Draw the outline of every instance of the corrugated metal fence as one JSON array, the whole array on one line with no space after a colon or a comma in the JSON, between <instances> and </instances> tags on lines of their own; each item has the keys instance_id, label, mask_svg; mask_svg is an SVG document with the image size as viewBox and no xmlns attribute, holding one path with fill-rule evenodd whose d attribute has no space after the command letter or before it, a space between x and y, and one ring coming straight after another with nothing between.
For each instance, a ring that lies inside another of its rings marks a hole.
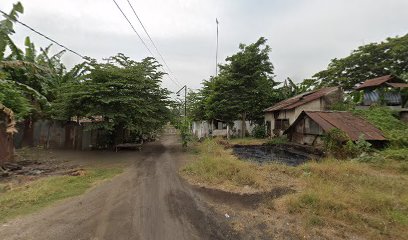
<instances>
[{"instance_id":1,"label":"corrugated metal fence","mask_svg":"<svg viewBox=\"0 0 408 240\"><path fill-rule=\"evenodd\" d=\"M8 115L6 111L3 111L5 107L0 104L0 116L0 166L4 164L4 163L13 159L14 151L13 138L12 129L14 127L9 125L12 124L13 120L11 119L9 113Z\"/></svg>"},{"instance_id":2,"label":"corrugated metal fence","mask_svg":"<svg viewBox=\"0 0 408 240\"><path fill-rule=\"evenodd\" d=\"M0 165L2 165L6 162L12 160L14 153L13 139L13 135L12 134L7 132L7 118L8 118L4 113L0 111Z\"/></svg>"},{"instance_id":3,"label":"corrugated metal fence","mask_svg":"<svg viewBox=\"0 0 408 240\"><path fill-rule=\"evenodd\" d=\"M17 124L17 128L18 132L14 135L14 143L16 148L26 147L41 146L48 148L60 148L82 150L88 150L94 148L102 148L105 143L105 135L103 131L99 130L86 130L84 125L81 125L75 122L71 122L51 120L38 120L34 122L27 120Z\"/></svg>"}]
</instances>

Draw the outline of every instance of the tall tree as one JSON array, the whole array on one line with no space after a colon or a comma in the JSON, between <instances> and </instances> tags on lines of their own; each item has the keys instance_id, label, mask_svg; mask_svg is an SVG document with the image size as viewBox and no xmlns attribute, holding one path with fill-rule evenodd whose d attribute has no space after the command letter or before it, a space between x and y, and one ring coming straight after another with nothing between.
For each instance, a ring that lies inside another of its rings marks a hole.
<instances>
[{"instance_id":1,"label":"tall tree","mask_svg":"<svg viewBox=\"0 0 408 240\"><path fill-rule=\"evenodd\" d=\"M266 43L266 39L261 37L254 43L249 45L239 44L240 51L233 55L226 58L226 64L220 66L220 74L216 77L212 78L209 82L204 82L204 89L209 95L204 99L207 107L207 116L212 119L219 118L225 121L230 122L239 119L243 121L241 133L244 137L246 130L245 120L256 121L262 121L263 115L262 110L269 106L274 101L275 95L274 86L278 85L273 79L273 74L274 68L269 58L269 53L271 49Z\"/></svg>"},{"instance_id":2,"label":"tall tree","mask_svg":"<svg viewBox=\"0 0 408 240\"><path fill-rule=\"evenodd\" d=\"M139 62L130 59L122 54L110 58L108 63L98 63L94 60L89 62L83 66L87 69L81 81L71 81L64 84L60 90L60 94L53 106L55 117L61 119L68 119L74 116L93 118L101 116L103 120L92 127L106 130L112 133L112 142L122 138L116 136L121 134L125 131L129 131L135 135L149 134L159 129L169 120L170 112L168 106L170 102L168 98L169 91L160 87L161 79L164 73L160 72L158 63L153 58L147 58Z\"/></svg>"},{"instance_id":3,"label":"tall tree","mask_svg":"<svg viewBox=\"0 0 408 240\"><path fill-rule=\"evenodd\" d=\"M331 61L327 69L317 73L313 76L318 82L319 86L342 86L344 89L349 90L353 88L356 84L368 79L390 74L393 74L399 76L406 76L408 72L408 34L401 37L387 38L386 41L378 43L372 43L362 46L355 50L347 57L339 59L336 58Z\"/></svg>"}]
</instances>

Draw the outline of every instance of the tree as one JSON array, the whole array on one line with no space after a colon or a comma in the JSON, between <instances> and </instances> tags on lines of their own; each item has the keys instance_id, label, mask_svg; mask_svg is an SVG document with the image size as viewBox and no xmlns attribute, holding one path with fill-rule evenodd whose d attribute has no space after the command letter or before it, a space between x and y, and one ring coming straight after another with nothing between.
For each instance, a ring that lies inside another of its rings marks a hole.
<instances>
[{"instance_id":1,"label":"tree","mask_svg":"<svg viewBox=\"0 0 408 240\"><path fill-rule=\"evenodd\" d=\"M65 66L61 63L60 58L64 51L58 53L51 57L47 57L51 45L45 49L41 49L41 52L38 56L34 43L33 44L28 36L25 40L25 47L24 51L18 48L11 39L11 35L14 34L14 24L18 17L18 13L23 13L23 7L19 1L17 4L14 4L12 9L8 15L6 15L4 20L0 21L0 78L3 82L7 81L8 86L14 86L19 93L26 98L31 105L30 110L30 114L35 115L46 116L45 112L49 106L51 101L55 98L55 91L60 84L65 72ZM17 99L9 99L9 101L21 101ZM16 97L21 95L8 95L10 97L14 96ZM11 53L6 55L7 51ZM15 111L17 110L10 106Z\"/></svg>"},{"instance_id":2,"label":"tree","mask_svg":"<svg viewBox=\"0 0 408 240\"><path fill-rule=\"evenodd\" d=\"M378 43L372 43L362 46L355 50L347 57L339 59L336 58L331 61L327 69L317 73L313 76L317 81L319 86L340 86L347 90L351 90L356 84L369 79L385 75L392 74L399 76L406 76L408 72L408 34L401 37L387 38L386 41Z\"/></svg>"},{"instance_id":3,"label":"tree","mask_svg":"<svg viewBox=\"0 0 408 240\"><path fill-rule=\"evenodd\" d=\"M19 2L15 4L14 4L12 9L9 14L8 13L9 18L5 17L5 19L1 20L0 23L0 59L4 59L5 58L5 54L7 49L10 49L12 55L21 55L22 53L21 51L15 44L12 40L10 36L14 33L14 21L11 19L17 19L18 15L18 13L23 13L24 9L21 3Z\"/></svg>"},{"instance_id":4,"label":"tree","mask_svg":"<svg viewBox=\"0 0 408 240\"><path fill-rule=\"evenodd\" d=\"M27 99L23 94L21 90L12 82L8 82L3 80L0 80L0 103L1 103L5 106L13 110L14 113L17 120L26 117L29 113L31 109L30 104Z\"/></svg>"},{"instance_id":5,"label":"tree","mask_svg":"<svg viewBox=\"0 0 408 240\"><path fill-rule=\"evenodd\" d=\"M220 66L220 74L216 77L204 82L204 86L203 90L206 109L206 114L209 119L219 118L230 123L240 118L243 122L241 132L243 137L246 131L245 124L245 120L263 122L263 110L273 102L276 97L276 93L273 88L278 84L273 79L273 72L274 68L269 58L269 53L271 49L266 43L266 39L261 37L254 43L249 45L239 44L240 51L233 55L226 58L227 63Z\"/></svg>"},{"instance_id":6,"label":"tree","mask_svg":"<svg viewBox=\"0 0 408 240\"><path fill-rule=\"evenodd\" d=\"M316 84L316 80L312 79L304 79L302 82L295 84L292 79L288 77L288 78L285 79L284 84L282 87L278 88L278 91L276 91L278 96L279 100L283 100L300 94L306 92L313 90L317 87Z\"/></svg>"},{"instance_id":7,"label":"tree","mask_svg":"<svg viewBox=\"0 0 408 240\"><path fill-rule=\"evenodd\" d=\"M92 125L93 128L104 129L112 134L111 142L123 141L123 134L127 132L135 136L139 136L145 134L149 134L159 129L169 121L170 111L168 107L170 100L168 99L169 91L160 87L161 79L164 73L158 71L159 66L155 60L151 58L147 58L139 62L130 59L122 54L109 58L109 63L98 63L94 60L81 65L87 69L84 73L82 81L67 82L61 87L59 96L53 104L53 113L56 118L66 120L74 116L91 118L98 117L102 117L102 121Z\"/></svg>"}]
</instances>

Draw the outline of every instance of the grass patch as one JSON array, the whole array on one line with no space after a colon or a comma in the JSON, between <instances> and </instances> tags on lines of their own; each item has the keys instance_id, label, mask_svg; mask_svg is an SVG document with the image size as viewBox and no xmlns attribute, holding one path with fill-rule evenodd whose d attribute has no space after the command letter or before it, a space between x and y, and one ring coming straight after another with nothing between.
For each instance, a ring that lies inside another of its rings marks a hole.
<instances>
[{"instance_id":1,"label":"grass patch","mask_svg":"<svg viewBox=\"0 0 408 240\"><path fill-rule=\"evenodd\" d=\"M104 167L99 169L88 169L83 176L56 176L44 178L10 190L6 192L0 193L0 222L3 222L14 217L19 215L31 213L64 198L76 196L84 193L89 188L99 181L110 178L122 172L122 169L116 168L105 169Z\"/></svg>"},{"instance_id":2,"label":"grass patch","mask_svg":"<svg viewBox=\"0 0 408 240\"><path fill-rule=\"evenodd\" d=\"M269 190L279 186L288 186L297 190L297 193L287 195L279 199L267 200L263 203L263 207L257 210L259 215L264 211L274 211L277 215L299 219L300 226L304 227L305 232L310 232L310 228L322 235L332 233L333 229L346 236L361 236L368 239L408 239L408 180L408 172L407 149L401 149L391 148L369 154L350 160L324 159L318 162L310 161L300 166L292 167L280 164L269 164L261 165L239 160L232 153L231 149L227 148L216 140L207 140L196 144L192 153L192 160L181 172L198 182L217 188L221 184L223 189L230 190L229 186L235 186L234 190L241 189L246 185L263 190Z\"/></svg>"},{"instance_id":3,"label":"grass patch","mask_svg":"<svg viewBox=\"0 0 408 240\"><path fill-rule=\"evenodd\" d=\"M382 130L388 140L390 141L391 147L396 148L408 148L408 124L405 123L399 120L395 112L385 107L370 107L370 110L354 110L354 113L364 118L377 127Z\"/></svg>"},{"instance_id":4,"label":"grass patch","mask_svg":"<svg viewBox=\"0 0 408 240\"><path fill-rule=\"evenodd\" d=\"M241 186L247 185L252 186L259 187L263 185L263 182L257 173L257 166L250 163L238 160L230 152L230 150L226 150L214 140L206 139L203 143L195 146L198 152L197 157L198 157L197 161L192 162L185 167L184 166L183 172L188 175L195 176L199 181L203 181L214 184L219 184L224 182L228 182L234 185Z\"/></svg>"},{"instance_id":5,"label":"grass patch","mask_svg":"<svg viewBox=\"0 0 408 240\"><path fill-rule=\"evenodd\" d=\"M206 139L204 142L195 144L192 148L195 149L189 151L193 160L182 169L182 174L193 180L195 182L204 183L212 186L217 185L228 188L249 186L259 190L270 190L271 184L272 183L271 178L275 179L275 184L283 183L287 185L289 181L285 180L290 177L291 167L281 164L273 163L265 165L261 165L251 162L240 160L232 154L232 149L227 149L216 140L218 139ZM272 171L278 174L271 174Z\"/></svg>"},{"instance_id":6,"label":"grass patch","mask_svg":"<svg viewBox=\"0 0 408 240\"><path fill-rule=\"evenodd\" d=\"M270 145L274 145L285 144L289 141L288 140L286 136L277 136L279 137L275 137L268 141L267 144Z\"/></svg>"},{"instance_id":7,"label":"grass patch","mask_svg":"<svg viewBox=\"0 0 408 240\"><path fill-rule=\"evenodd\" d=\"M234 145L261 145L267 142L268 140L269 139L264 139L249 137L245 137L247 138L233 138L228 140L229 144Z\"/></svg>"},{"instance_id":8,"label":"grass patch","mask_svg":"<svg viewBox=\"0 0 408 240\"><path fill-rule=\"evenodd\" d=\"M302 192L289 197L286 203L288 212L294 214L302 214L304 217L308 226L319 225L315 220L318 219L328 224L342 222L346 224L357 233L362 233L366 236L376 237L379 233L384 238L404 239L408 236L407 232L402 230L407 227L408 213L408 177L383 170L379 170L373 167L369 164L355 161L339 161L331 159L318 163L307 163L299 167L299 170L309 173L300 176L306 185Z\"/></svg>"}]
</instances>

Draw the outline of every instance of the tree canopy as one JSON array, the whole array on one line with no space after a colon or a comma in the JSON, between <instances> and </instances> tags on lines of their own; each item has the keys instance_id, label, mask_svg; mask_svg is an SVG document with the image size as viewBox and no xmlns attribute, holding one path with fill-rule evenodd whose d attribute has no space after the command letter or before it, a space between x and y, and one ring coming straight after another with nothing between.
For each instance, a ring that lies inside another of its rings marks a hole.
<instances>
[{"instance_id":1,"label":"tree canopy","mask_svg":"<svg viewBox=\"0 0 408 240\"><path fill-rule=\"evenodd\" d=\"M269 58L269 53L271 49L266 43L266 39L262 37L250 45L240 44L238 52L231 56L226 58L226 64L219 65L220 71L219 75L203 82L203 88L196 93L189 93L190 109L190 113L193 119L209 120L218 119L228 122L240 119L254 121L262 121L263 115L262 110L269 106L277 96L274 88L277 84L274 80L274 68Z\"/></svg>"},{"instance_id":2,"label":"tree canopy","mask_svg":"<svg viewBox=\"0 0 408 240\"><path fill-rule=\"evenodd\" d=\"M160 66L154 58L146 58L140 61L135 61L121 54L106 59L107 63L100 63L93 59L86 57L85 61L68 71L61 59L66 50L59 51L55 54L50 54L52 45L38 50L30 38L26 36L24 49L19 49L10 36L14 34L14 26L19 14L24 12L22 4L18 2L0 23L0 102L13 110L20 119L30 117L30 119L41 118L69 120L73 117L84 118L102 118L97 123L92 124L91 128L103 129L112 134L116 132L122 133L126 131L136 136L152 133L164 125L170 119L169 106L169 91L161 87L161 79L165 73L158 70Z\"/></svg>"},{"instance_id":3,"label":"tree canopy","mask_svg":"<svg viewBox=\"0 0 408 240\"><path fill-rule=\"evenodd\" d=\"M347 90L352 89L356 84L369 79L390 74L403 77L408 75L408 34L401 37L388 38L384 41L379 43L372 43L361 46L355 50L347 57L339 59L336 58L331 61L327 69L319 72L313 76L317 82L319 86L340 86Z\"/></svg>"},{"instance_id":4,"label":"tree canopy","mask_svg":"<svg viewBox=\"0 0 408 240\"><path fill-rule=\"evenodd\" d=\"M57 98L53 105L53 113L55 118L66 120L74 116L91 118L102 117L102 121L96 123L91 127L102 129L109 131L120 131L127 130L137 134L147 134L157 130L168 121L170 114L168 106L170 102L169 97L169 91L160 87L161 79L164 73L158 70L159 65L153 58L147 58L139 62L132 60L121 53L108 59L108 63L97 63L94 59L86 64L87 71L82 76L83 80L68 82L62 85Z\"/></svg>"}]
</instances>

